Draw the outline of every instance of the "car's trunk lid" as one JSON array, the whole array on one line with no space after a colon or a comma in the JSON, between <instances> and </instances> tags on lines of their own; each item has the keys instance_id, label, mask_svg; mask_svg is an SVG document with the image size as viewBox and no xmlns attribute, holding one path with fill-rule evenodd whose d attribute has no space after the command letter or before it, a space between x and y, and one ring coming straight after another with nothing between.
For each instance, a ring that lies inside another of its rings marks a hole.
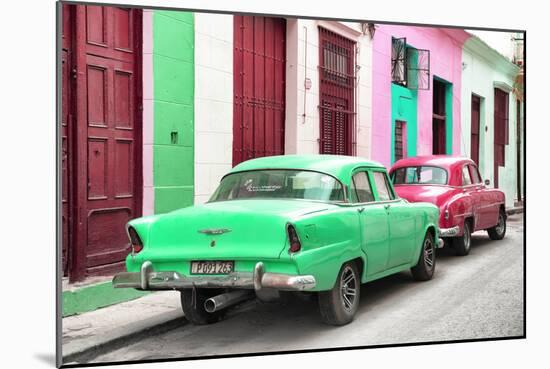
<instances>
[{"instance_id":1,"label":"car's trunk lid","mask_svg":"<svg viewBox=\"0 0 550 369\"><path fill-rule=\"evenodd\" d=\"M394 188L399 197L406 199L411 202L426 202L434 204L439 207L445 203L453 194L454 191L452 187L441 185L426 185L414 184L412 185L395 185Z\"/></svg>"},{"instance_id":2,"label":"car's trunk lid","mask_svg":"<svg viewBox=\"0 0 550 369\"><path fill-rule=\"evenodd\" d=\"M151 227L149 237L149 248L151 253L162 255L168 259L176 258L199 260L215 260L247 258L257 258L261 259L278 258L284 249L287 242L286 224L299 216L314 212L324 211L335 206L330 204L296 200L239 200L216 202L182 209L160 216Z\"/></svg>"}]
</instances>

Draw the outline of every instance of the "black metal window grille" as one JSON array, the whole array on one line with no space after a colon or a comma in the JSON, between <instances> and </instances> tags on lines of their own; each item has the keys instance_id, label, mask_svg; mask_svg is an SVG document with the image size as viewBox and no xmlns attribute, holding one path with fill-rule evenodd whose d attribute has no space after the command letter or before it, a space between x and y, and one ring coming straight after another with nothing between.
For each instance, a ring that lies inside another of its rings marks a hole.
<instances>
[{"instance_id":1,"label":"black metal window grille","mask_svg":"<svg viewBox=\"0 0 550 369\"><path fill-rule=\"evenodd\" d=\"M405 86L411 89L426 90L430 90L430 51L423 49L417 49L407 45L406 38L392 38L391 72L392 82L398 84Z\"/></svg>"},{"instance_id":2,"label":"black metal window grille","mask_svg":"<svg viewBox=\"0 0 550 369\"><path fill-rule=\"evenodd\" d=\"M324 154L354 155L356 143L355 120L356 58L356 46L355 42L319 26L319 50L320 102L319 106L320 112L320 136L319 140L320 146L319 153Z\"/></svg>"},{"instance_id":3,"label":"black metal window grille","mask_svg":"<svg viewBox=\"0 0 550 369\"><path fill-rule=\"evenodd\" d=\"M406 48L406 38L392 38L391 72L392 74L392 82L403 85L407 85L407 80L406 55L407 57Z\"/></svg>"},{"instance_id":4,"label":"black metal window grille","mask_svg":"<svg viewBox=\"0 0 550 369\"><path fill-rule=\"evenodd\" d=\"M430 51L428 50L412 48L413 47L406 47L407 61L407 87L411 89L424 90L430 90Z\"/></svg>"}]
</instances>

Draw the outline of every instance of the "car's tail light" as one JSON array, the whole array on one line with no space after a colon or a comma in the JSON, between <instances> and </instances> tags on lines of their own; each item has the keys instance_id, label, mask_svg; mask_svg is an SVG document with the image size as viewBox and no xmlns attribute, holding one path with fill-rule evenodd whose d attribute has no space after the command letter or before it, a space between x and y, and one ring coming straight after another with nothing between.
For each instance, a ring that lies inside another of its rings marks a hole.
<instances>
[{"instance_id":1,"label":"car's tail light","mask_svg":"<svg viewBox=\"0 0 550 369\"><path fill-rule=\"evenodd\" d=\"M140 252L143 248L143 244L139 236L134 228L130 226L129 228L128 226L128 235L130 239L131 245L132 254L136 254Z\"/></svg>"},{"instance_id":2,"label":"car's tail light","mask_svg":"<svg viewBox=\"0 0 550 369\"><path fill-rule=\"evenodd\" d=\"M291 253L295 253L301 250L301 244L299 239L295 228L293 225L289 224L287 227L287 229L289 240L290 245L289 252Z\"/></svg>"}]
</instances>

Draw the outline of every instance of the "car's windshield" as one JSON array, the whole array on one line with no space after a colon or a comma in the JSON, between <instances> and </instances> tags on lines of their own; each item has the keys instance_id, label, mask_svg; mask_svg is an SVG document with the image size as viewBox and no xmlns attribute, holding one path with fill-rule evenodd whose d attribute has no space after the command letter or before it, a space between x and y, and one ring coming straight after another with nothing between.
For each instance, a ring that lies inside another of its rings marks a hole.
<instances>
[{"instance_id":1,"label":"car's windshield","mask_svg":"<svg viewBox=\"0 0 550 369\"><path fill-rule=\"evenodd\" d=\"M256 170L231 174L223 178L219 186L211 198L209 202L243 199L267 198L286 199L302 199L326 201L344 201L344 196L342 184L333 177L329 175L317 172L297 170Z\"/></svg>"},{"instance_id":2,"label":"car's windshield","mask_svg":"<svg viewBox=\"0 0 550 369\"><path fill-rule=\"evenodd\" d=\"M397 185L402 184L438 184L443 185L447 184L447 173L445 169L439 167L429 166L415 166L411 167L404 167L396 169L392 174L393 183Z\"/></svg>"}]
</instances>

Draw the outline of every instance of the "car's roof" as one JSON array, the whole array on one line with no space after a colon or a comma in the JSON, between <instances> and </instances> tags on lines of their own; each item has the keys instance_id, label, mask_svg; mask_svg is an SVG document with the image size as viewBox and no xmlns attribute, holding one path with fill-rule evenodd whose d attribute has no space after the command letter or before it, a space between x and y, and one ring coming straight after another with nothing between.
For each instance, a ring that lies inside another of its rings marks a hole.
<instances>
[{"instance_id":1,"label":"car's roof","mask_svg":"<svg viewBox=\"0 0 550 369\"><path fill-rule=\"evenodd\" d=\"M469 163L475 163L470 159L465 157L446 155L428 155L426 156L420 156L405 158L397 161L392 167L392 169L403 167L412 166L424 165L429 166L435 166L445 168L450 168L460 164Z\"/></svg>"},{"instance_id":2,"label":"car's roof","mask_svg":"<svg viewBox=\"0 0 550 369\"><path fill-rule=\"evenodd\" d=\"M354 168L361 167L384 168L383 165L377 162L358 157L351 156L331 155L282 155L278 156L271 156L253 159L241 163L234 167L231 172L238 172L251 170L268 169L298 169L315 171L329 174L341 180L345 181Z\"/></svg>"}]
</instances>

